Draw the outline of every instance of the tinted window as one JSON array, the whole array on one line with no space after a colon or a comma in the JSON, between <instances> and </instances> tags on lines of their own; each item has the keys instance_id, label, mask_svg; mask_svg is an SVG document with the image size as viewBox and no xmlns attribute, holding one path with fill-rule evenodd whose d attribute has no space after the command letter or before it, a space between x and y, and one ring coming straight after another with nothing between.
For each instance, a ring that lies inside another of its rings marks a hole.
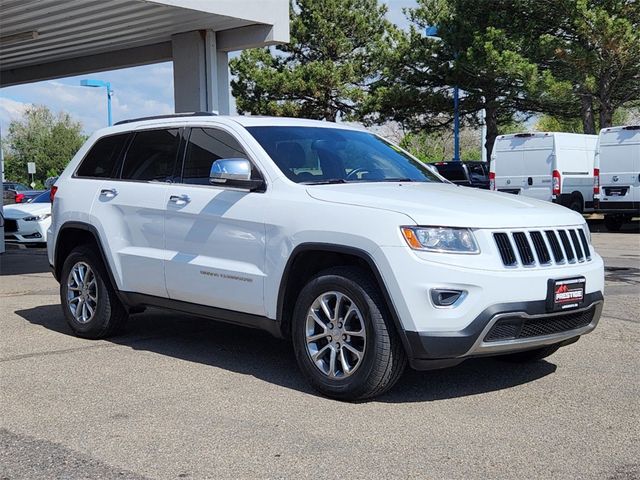
<instances>
[{"instance_id":1,"label":"tinted window","mask_svg":"<svg viewBox=\"0 0 640 480\"><path fill-rule=\"evenodd\" d=\"M217 159L226 158L247 158L247 156L237 141L229 134L223 131L207 128L193 128L190 135L185 158L182 176L184 183L205 185L209 184L209 177L212 163Z\"/></svg>"},{"instance_id":2,"label":"tinted window","mask_svg":"<svg viewBox=\"0 0 640 480\"><path fill-rule=\"evenodd\" d=\"M437 169L442 176L451 181L463 181L467 180L464 169L463 165L460 162L440 165L436 164Z\"/></svg>"},{"instance_id":3,"label":"tinted window","mask_svg":"<svg viewBox=\"0 0 640 480\"><path fill-rule=\"evenodd\" d=\"M22 184L16 183L4 183L4 189L7 190L23 191L28 190L28 188Z\"/></svg>"},{"instance_id":4,"label":"tinted window","mask_svg":"<svg viewBox=\"0 0 640 480\"><path fill-rule=\"evenodd\" d=\"M122 179L128 179L146 181L166 181L173 175L180 138L178 129L161 129L136 132L131 144L127 151L124 162L122 174Z\"/></svg>"},{"instance_id":5,"label":"tinted window","mask_svg":"<svg viewBox=\"0 0 640 480\"><path fill-rule=\"evenodd\" d=\"M467 164L468 171L472 179L478 181L488 180L488 173L485 165L481 164Z\"/></svg>"},{"instance_id":6,"label":"tinted window","mask_svg":"<svg viewBox=\"0 0 640 480\"><path fill-rule=\"evenodd\" d=\"M397 181L442 182L423 163L413 158L401 149L370 133L336 128L312 127L272 127L268 126L247 128L286 176L297 183L330 183Z\"/></svg>"},{"instance_id":7,"label":"tinted window","mask_svg":"<svg viewBox=\"0 0 640 480\"><path fill-rule=\"evenodd\" d=\"M128 133L104 137L97 141L89 151L76 172L76 176L81 177L113 178L117 176L118 160L129 135Z\"/></svg>"}]
</instances>

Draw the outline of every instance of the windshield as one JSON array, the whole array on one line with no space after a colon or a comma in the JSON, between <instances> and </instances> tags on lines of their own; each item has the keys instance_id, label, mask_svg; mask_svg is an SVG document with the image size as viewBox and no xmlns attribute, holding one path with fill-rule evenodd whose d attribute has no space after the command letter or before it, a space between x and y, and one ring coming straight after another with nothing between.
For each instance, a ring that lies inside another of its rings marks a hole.
<instances>
[{"instance_id":1,"label":"windshield","mask_svg":"<svg viewBox=\"0 0 640 480\"><path fill-rule=\"evenodd\" d=\"M285 175L294 182L306 184L399 181L434 182L441 183L440 179L423 164L397 147L374 135L366 132L320 127L263 126L246 128L266 151Z\"/></svg>"}]
</instances>

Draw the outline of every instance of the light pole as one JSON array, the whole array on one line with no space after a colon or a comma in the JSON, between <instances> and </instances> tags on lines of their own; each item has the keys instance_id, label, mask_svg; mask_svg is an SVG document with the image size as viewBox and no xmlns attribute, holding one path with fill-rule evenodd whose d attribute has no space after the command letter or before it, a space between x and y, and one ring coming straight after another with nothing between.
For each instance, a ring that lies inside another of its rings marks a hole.
<instances>
[{"instance_id":1,"label":"light pole","mask_svg":"<svg viewBox=\"0 0 640 480\"><path fill-rule=\"evenodd\" d=\"M107 92L107 105L108 121L108 125L111 126L112 124L112 117L111 100L113 92L111 88L110 82L106 82L101 80L85 79L80 82L80 86L91 87L99 87L97 88L105 87Z\"/></svg>"},{"instance_id":2,"label":"light pole","mask_svg":"<svg viewBox=\"0 0 640 480\"><path fill-rule=\"evenodd\" d=\"M459 142L460 132L459 103L459 89L456 84L453 89L454 101L454 161L460 161L460 146ZM443 41L438 35L438 30L437 26L427 26L425 30L425 34L428 38L432 38L439 41Z\"/></svg>"}]
</instances>

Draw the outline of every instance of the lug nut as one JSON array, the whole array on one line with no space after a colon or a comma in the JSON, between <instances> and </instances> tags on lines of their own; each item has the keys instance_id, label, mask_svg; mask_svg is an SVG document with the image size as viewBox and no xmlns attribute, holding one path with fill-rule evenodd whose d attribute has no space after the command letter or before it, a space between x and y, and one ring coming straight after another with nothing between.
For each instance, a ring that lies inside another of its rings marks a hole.
<instances>
[{"instance_id":1,"label":"lug nut","mask_svg":"<svg viewBox=\"0 0 640 480\"><path fill-rule=\"evenodd\" d=\"M334 327L332 323L330 323L326 326L330 329L333 329Z\"/></svg>"},{"instance_id":2,"label":"lug nut","mask_svg":"<svg viewBox=\"0 0 640 480\"><path fill-rule=\"evenodd\" d=\"M343 324L342 323L338 323L338 328L342 328L343 326Z\"/></svg>"},{"instance_id":3,"label":"lug nut","mask_svg":"<svg viewBox=\"0 0 640 480\"><path fill-rule=\"evenodd\" d=\"M346 341L347 340L347 336L345 333L342 337L344 341L345 340Z\"/></svg>"}]
</instances>

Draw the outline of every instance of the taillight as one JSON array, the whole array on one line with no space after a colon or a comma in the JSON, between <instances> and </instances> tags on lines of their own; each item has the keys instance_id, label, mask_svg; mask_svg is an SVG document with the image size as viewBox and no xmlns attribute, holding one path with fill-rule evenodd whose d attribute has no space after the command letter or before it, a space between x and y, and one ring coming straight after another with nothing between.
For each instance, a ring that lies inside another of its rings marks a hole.
<instances>
[{"instance_id":1,"label":"taillight","mask_svg":"<svg viewBox=\"0 0 640 480\"><path fill-rule=\"evenodd\" d=\"M496 172L489 172L489 186L490 190L496 190L495 173Z\"/></svg>"},{"instance_id":2,"label":"taillight","mask_svg":"<svg viewBox=\"0 0 640 480\"><path fill-rule=\"evenodd\" d=\"M594 179L593 190L594 198L598 198L600 194L600 183L599 172L599 168L594 168Z\"/></svg>"},{"instance_id":3,"label":"taillight","mask_svg":"<svg viewBox=\"0 0 640 480\"><path fill-rule=\"evenodd\" d=\"M21 203L24 201L25 197L25 195L21 193L16 193L15 198L15 203Z\"/></svg>"},{"instance_id":4,"label":"taillight","mask_svg":"<svg viewBox=\"0 0 640 480\"><path fill-rule=\"evenodd\" d=\"M58 187L54 185L54 186L51 187L50 194L50 199L51 203L53 203L55 196L56 193L58 189Z\"/></svg>"},{"instance_id":5,"label":"taillight","mask_svg":"<svg viewBox=\"0 0 640 480\"><path fill-rule=\"evenodd\" d=\"M552 177L552 195L556 196L560 195L561 185L561 176L559 171L555 170L553 170Z\"/></svg>"}]
</instances>

